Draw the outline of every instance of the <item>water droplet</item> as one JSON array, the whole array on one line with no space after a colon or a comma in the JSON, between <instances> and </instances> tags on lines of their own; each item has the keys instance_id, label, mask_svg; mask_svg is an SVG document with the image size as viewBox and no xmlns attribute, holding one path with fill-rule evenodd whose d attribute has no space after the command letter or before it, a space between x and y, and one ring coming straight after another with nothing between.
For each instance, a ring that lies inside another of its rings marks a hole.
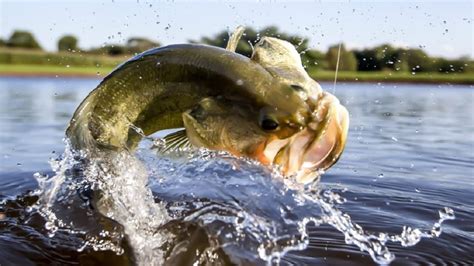
<instances>
[{"instance_id":1,"label":"water droplet","mask_svg":"<svg viewBox=\"0 0 474 266\"><path fill-rule=\"evenodd\" d=\"M415 191L418 193L420 193L420 190L417 188L415 188Z\"/></svg>"},{"instance_id":2,"label":"water droplet","mask_svg":"<svg viewBox=\"0 0 474 266\"><path fill-rule=\"evenodd\" d=\"M436 237L439 237L440 236L442 231L441 226L441 224L439 223L435 223L432 229L431 230L431 234Z\"/></svg>"},{"instance_id":3,"label":"water droplet","mask_svg":"<svg viewBox=\"0 0 474 266\"><path fill-rule=\"evenodd\" d=\"M443 209L439 211L439 215L442 220L451 220L455 219L455 217L454 210L448 207L444 207Z\"/></svg>"},{"instance_id":4,"label":"water droplet","mask_svg":"<svg viewBox=\"0 0 474 266\"><path fill-rule=\"evenodd\" d=\"M384 175L385 174L381 173L377 176L380 178L384 178Z\"/></svg>"},{"instance_id":5,"label":"water droplet","mask_svg":"<svg viewBox=\"0 0 474 266\"><path fill-rule=\"evenodd\" d=\"M396 142L398 142L398 139L396 137L392 136L391 139Z\"/></svg>"}]
</instances>

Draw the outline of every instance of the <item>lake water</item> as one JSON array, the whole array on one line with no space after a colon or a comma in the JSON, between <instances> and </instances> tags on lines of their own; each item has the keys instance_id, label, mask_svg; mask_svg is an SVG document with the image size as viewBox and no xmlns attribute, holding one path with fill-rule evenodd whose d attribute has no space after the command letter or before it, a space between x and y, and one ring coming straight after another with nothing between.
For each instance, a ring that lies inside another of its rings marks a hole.
<instances>
[{"instance_id":1,"label":"lake water","mask_svg":"<svg viewBox=\"0 0 474 266\"><path fill-rule=\"evenodd\" d=\"M474 264L474 91L472 86L351 83L339 83L334 93L349 110L351 122L346 150L337 164L322 176L320 185L312 190L314 195L286 186L282 180L274 180L271 173L259 166L225 155L199 152L184 159L162 158L150 151L150 143L143 143L136 157L146 165L144 181L138 173L127 174L121 182L136 181L152 193L151 198L137 190L120 190L117 195L127 214L116 210L114 221L99 217L71 191L81 191L73 181L63 181L75 166L60 164L73 158L67 154L53 162L53 171L48 159L56 158L65 151L64 131L73 112L79 103L98 83L98 79L46 78L12 78L2 77L0 85L0 265L48 263L65 264L89 263L146 264L189 264L197 260L219 264L263 264L267 262L286 264L366 264L384 263L383 258L377 259L377 249L392 265L423 264ZM61 186L48 215L42 207L42 198L55 184ZM437 238L439 210L448 219L441 224L442 234ZM332 93L332 84L321 85ZM380 233L393 237L389 242ZM451 208L456 219L451 220ZM115 232L121 236L109 236Z\"/></svg>"}]
</instances>

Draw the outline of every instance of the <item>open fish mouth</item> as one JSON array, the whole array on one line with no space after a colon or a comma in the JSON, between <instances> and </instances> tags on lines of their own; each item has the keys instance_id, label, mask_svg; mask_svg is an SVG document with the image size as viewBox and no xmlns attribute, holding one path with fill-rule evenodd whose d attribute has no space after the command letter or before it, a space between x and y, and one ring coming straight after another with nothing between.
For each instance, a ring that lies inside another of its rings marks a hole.
<instances>
[{"instance_id":1,"label":"open fish mouth","mask_svg":"<svg viewBox=\"0 0 474 266\"><path fill-rule=\"evenodd\" d=\"M330 93L323 92L319 98L313 103L314 107L308 126L296 134L286 139L274 139L268 141L264 151L264 155L268 161L273 162L273 164L281 166L281 171L287 176L294 176L299 183L308 183L314 180L325 170L332 166L339 158L344 148L347 136L349 123L349 115L347 109L341 105L338 99Z\"/></svg>"}]
</instances>

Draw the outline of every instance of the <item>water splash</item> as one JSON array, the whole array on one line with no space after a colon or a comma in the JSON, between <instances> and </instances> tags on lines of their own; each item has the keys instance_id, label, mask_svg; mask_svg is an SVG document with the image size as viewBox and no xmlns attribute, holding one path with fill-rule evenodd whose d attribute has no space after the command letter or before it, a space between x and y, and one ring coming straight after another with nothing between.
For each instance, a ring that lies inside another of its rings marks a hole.
<instances>
[{"instance_id":1,"label":"water splash","mask_svg":"<svg viewBox=\"0 0 474 266\"><path fill-rule=\"evenodd\" d=\"M355 245L371 256L374 261L380 264L389 264L396 257L387 247L388 242L397 243L403 246L413 246L424 238L434 238L440 235L443 221L454 219L453 209L446 208L440 211L440 217L431 229L424 230L405 226L400 234L376 233L366 231L338 207L346 201L339 191L323 189L319 184L304 186L284 178L274 169L269 169L256 162L235 157L223 152L216 152L203 149L162 153L163 140L149 139L142 142L135 156L125 153L105 154L92 158L85 154L72 152L68 145L63 157L51 163L55 174L51 177L36 175L40 188L36 193L41 196L37 207L48 221L46 228L53 234L58 230L68 230L72 233L84 234L86 239L79 250L90 247L96 250L112 250L118 254L125 253L123 239L129 242L138 265L159 264L195 249L193 261L199 263L212 263L218 261L223 252L233 263L242 264L255 262L278 263L289 252L307 249L309 243L308 225L329 225L344 234L346 244ZM183 235L190 233L186 229L191 225L204 230L205 238L199 244L205 243L205 248L199 248Z\"/></svg>"},{"instance_id":2,"label":"water splash","mask_svg":"<svg viewBox=\"0 0 474 266\"><path fill-rule=\"evenodd\" d=\"M447 207L439 211L440 218L433 226L430 231L422 231L421 229L404 226L400 235L390 235L384 232L376 233L371 233L366 231L359 225L351 220L351 216L341 211L337 208L337 204L343 204L346 200L337 193L330 190L321 191L313 188L302 196L307 199L316 203L320 206L324 214L323 221L332 226L345 235L345 243L356 245L362 251L368 252L374 261L380 264L389 264L395 259L395 255L391 253L386 245L388 242L399 243L405 247L414 246L423 238L430 238L439 237L441 233L441 224L447 220L452 220L455 218L453 209Z\"/></svg>"},{"instance_id":3,"label":"water splash","mask_svg":"<svg viewBox=\"0 0 474 266\"><path fill-rule=\"evenodd\" d=\"M84 233L86 240L78 251L91 247L95 250L110 250L121 255L124 251L123 246L124 236L133 248L136 259L142 264L159 264L163 256L161 246L167 237L160 234L158 228L167 221L168 217L163 205L154 202L151 192L147 186L148 176L142 164L133 156L125 152L121 153L104 154L94 159L84 153L74 152L66 142L66 149L62 158L52 161L51 165L55 175L51 177L35 174L40 188L36 193L40 196L36 208L47 220L45 227L49 230L51 237L59 229L66 230L70 233Z\"/></svg>"}]
</instances>

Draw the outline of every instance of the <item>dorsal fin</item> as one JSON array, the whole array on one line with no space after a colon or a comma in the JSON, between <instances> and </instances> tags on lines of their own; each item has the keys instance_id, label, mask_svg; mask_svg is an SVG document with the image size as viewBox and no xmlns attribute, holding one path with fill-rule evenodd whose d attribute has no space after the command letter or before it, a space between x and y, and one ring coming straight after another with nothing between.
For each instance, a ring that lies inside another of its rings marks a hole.
<instances>
[{"instance_id":1,"label":"dorsal fin","mask_svg":"<svg viewBox=\"0 0 474 266\"><path fill-rule=\"evenodd\" d=\"M229 38L229 40L226 47L226 50L233 52L235 52L239 42L245 30L245 28L244 27L240 25L234 31Z\"/></svg>"},{"instance_id":2,"label":"dorsal fin","mask_svg":"<svg viewBox=\"0 0 474 266\"><path fill-rule=\"evenodd\" d=\"M175 151L179 149L188 148L192 146L187 136L186 131L187 130L183 129L166 135L163 139L165 140L164 148L160 151L162 152Z\"/></svg>"}]
</instances>

